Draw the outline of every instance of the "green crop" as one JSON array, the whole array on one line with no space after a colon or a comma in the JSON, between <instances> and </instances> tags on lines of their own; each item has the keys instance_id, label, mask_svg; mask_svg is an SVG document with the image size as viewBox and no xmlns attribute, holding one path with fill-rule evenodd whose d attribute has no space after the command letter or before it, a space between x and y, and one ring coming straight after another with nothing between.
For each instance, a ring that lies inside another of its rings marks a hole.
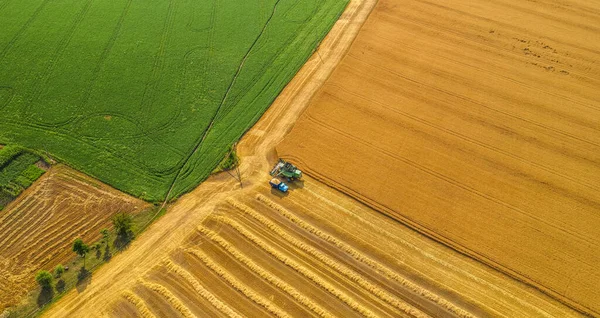
<instances>
[{"instance_id":1,"label":"green crop","mask_svg":"<svg viewBox=\"0 0 600 318\"><path fill-rule=\"evenodd\" d=\"M16 144L50 154L57 159L131 194L152 201L164 200L172 188L170 199L190 190L209 175L224 157L233 143L256 122L309 57L345 8L348 0L164 0L146 1L124 0L98 1L46 0L0 1L0 136L0 143Z\"/></svg>"}]
</instances>

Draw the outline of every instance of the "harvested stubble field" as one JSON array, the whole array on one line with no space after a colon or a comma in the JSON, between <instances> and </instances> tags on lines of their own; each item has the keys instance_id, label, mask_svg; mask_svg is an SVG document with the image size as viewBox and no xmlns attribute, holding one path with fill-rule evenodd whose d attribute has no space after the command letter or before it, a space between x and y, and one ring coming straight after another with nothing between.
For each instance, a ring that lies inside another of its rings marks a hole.
<instances>
[{"instance_id":1,"label":"harvested stubble field","mask_svg":"<svg viewBox=\"0 0 600 318\"><path fill-rule=\"evenodd\" d=\"M104 1L46 0L2 1L0 7L0 142L17 144L51 153L53 157L132 195L153 201L176 197L193 188L208 176L223 158L232 144L255 123L284 87L305 62L342 12L348 0L254 0L250 1L188 0L159 0L155 1L125 0Z\"/></svg>"},{"instance_id":2,"label":"harvested stubble field","mask_svg":"<svg viewBox=\"0 0 600 318\"><path fill-rule=\"evenodd\" d=\"M60 165L51 168L41 179L8 206L0 214L0 278L0 311L19 302L35 285L35 272L41 269L51 270L58 264L63 264L74 257L71 246L74 239L80 237L86 242L92 242L100 239L100 230L110 226L112 216L118 212L137 212L149 205L142 201L129 197L103 184L69 168Z\"/></svg>"},{"instance_id":3,"label":"harvested stubble field","mask_svg":"<svg viewBox=\"0 0 600 318\"><path fill-rule=\"evenodd\" d=\"M176 202L164 216L133 242L127 251L118 255L94 274L94 279L84 291L71 291L45 313L47 317L94 317L99 316L138 317L274 316L279 315L315 316L337 311L353 317L369 311L385 316L391 313L400 316L412 307L422 312L443 316L462 315L509 317L579 317L578 313L544 294L426 237L306 175L304 182L293 187L290 195L281 198L265 187L269 169L277 158L273 149L290 129L308 102L343 56L374 5L376 0L353 0L320 49L259 121L240 142L237 149L242 159L240 169L244 178L244 188L226 174L216 175Z\"/></svg>"},{"instance_id":4,"label":"harvested stubble field","mask_svg":"<svg viewBox=\"0 0 600 318\"><path fill-rule=\"evenodd\" d=\"M600 315L600 234L600 89L600 12L598 5L584 0L519 2L505 0L483 1L461 1L381 0L346 56L278 150L279 155L298 164L312 175L424 233L538 288L577 309L590 314Z\"/></svg>"},{"instance_id":5,"label":"harvested stubble field","mask_svg":"<svg viewBox=\"0 0 600 318\"><path fill-rule=\"evenodd\" d=\"M281 199L266 187L229 198L215 209L179 247L148 272L140 274L136 283L124 290L115 292L115 299L103 314L112 317L383 317L479 317L483 316L516 317L532 316L547 317L577 317L577 313L544 295L432 241L374 211L308 178L306 188L295 188L292 196Z\"/></svg>"}]
</instances>

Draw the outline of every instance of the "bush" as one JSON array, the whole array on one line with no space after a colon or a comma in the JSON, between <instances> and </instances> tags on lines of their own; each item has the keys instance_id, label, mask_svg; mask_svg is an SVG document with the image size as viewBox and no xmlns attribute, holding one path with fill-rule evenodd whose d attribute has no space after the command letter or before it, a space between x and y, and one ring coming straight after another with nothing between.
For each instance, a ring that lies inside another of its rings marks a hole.
<instances>
[{"instance_id":1,"label":"bush","mask_svg":"<svg viewBox=\"0 0 600 318\"><path fill-rule=\"evenodd\" d=\"M8 184L1 186L0 187L4 193L5 193L14 198L15 197L16 197L25 189L18 184L14 182L9 182Z\"/></svg>"},{"instance_id":2,"label":"bush","mask_svg":"<svg viewBox=\"0 0 600 318\"><path fill-rule=\"evenodd\" d=\"M116 234L123 237L126 236L130 236L132 233L133 219L131 215L126 213L120 213L116 215L112 219Z\"/></svg>"},{"instance_id":3,"label":"bush","mask_svg":"<svg viewBox=\"0 0 600 318\"><path fill-rule=\"evenodd\" d=\"M32 164L23 171L21 172L20 176L25 178L33 182L40 178L45 172L46 171L33 164Z\"/></svg>"},{"instance_id":4,"label":"bush","mask_svg":"<svg viewBox=\"0 0 600 318\"><path fill-rule=\"evenodd\" d=\"M1 169L6 165L15 157L23 152L23 148L18 146L8 145L1 149L0 150L0 169Z\"/></svg>"},{"instance_id":5,"label":"bush","mask_svg":"<svg viewBox=\"0 0 600 318\"><path fill-rule=\"evenodd\" d=\"M76 254L83 258L84 262L83 267L84 269L85 267L86 256L89 251L89 246L85 244L82 240L82 239L79 238L74 241L72 249Z\"/></svg>"},{"instance_id":6,"label":"bush","mask_svg":"<svg viewBox=\"0 0 600 318\"><path fill-rule=\"evenodd\" d=\"M47 271L46 270L42 270L37 273L36 278L37 283L43 288L52 288L54 283L54 279L52 275Z\"/></svg>"},{"instance_id":7,"label":"bush","mask_svg":"<svg viewBox=\"0 0 600 318\"><path fill-rule=\"evenodd\" d=\"M33 182L33 181L21 175L18 175L13 182L25 189L29 187L30 187Z\"/></svg>"},{"instance_id":8,"label":"bush","mask_svg":"<svg viewBox=\"0 0 600 318\"><path fill-rule=\"evenodd\" d=\"M0 185L7 185L11 181L12 181L30 166L38 161L39 157L30 153L24 153L15 157L0 170Z\"/></svg>"},{"instance_id":9,"label":"bush","mask_svg":"<svg viewBox=\"0 0 600 318\"><path fill-rule=\"evenodd\" d=\"M239 162L239 158L236 153L236 152L232 145L229 150L229 154L219 165L219 166L218 170L225 171L231 170L237 166Z\"/></svg>"},{"instance_id":10,"label":"bush","mask_svg":"<svg viewBox=\"0 0 600 318\"><path fill-rule=\"evenodd\" d=\"M54 271L55 276L58 278L60 278L64 272L65 270L65 269L62 264L58 264L55 268Z\"/></svg>"}]
</instances>

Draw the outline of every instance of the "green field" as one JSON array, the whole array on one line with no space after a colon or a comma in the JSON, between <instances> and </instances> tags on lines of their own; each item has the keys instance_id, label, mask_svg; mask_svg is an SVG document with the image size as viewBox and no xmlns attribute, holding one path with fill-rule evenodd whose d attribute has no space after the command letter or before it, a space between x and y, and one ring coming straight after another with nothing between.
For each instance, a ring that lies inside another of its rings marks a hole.
<instances>
[{"instance_id":1,"label":"green field","mask_svg":"<svg viewBox=\"0 0 600 318\"><path fill-rule=\"evenodd\" d=\"M230 146L255 123L308 58L342 12L349 0L18 0L0 0L0 136L0 143L20 145L46 153L117 188L150 201L164 200L172 187L171 198L190 190L209 175L227 153Z\"/></svg>"}]
</instances>

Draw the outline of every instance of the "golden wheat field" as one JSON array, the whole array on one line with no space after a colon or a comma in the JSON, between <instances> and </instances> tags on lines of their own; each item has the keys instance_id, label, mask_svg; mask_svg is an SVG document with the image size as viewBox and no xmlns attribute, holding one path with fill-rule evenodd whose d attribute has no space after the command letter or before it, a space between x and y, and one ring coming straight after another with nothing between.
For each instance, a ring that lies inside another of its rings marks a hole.
<instances>
[{"instance_id":1,"label":"golden wheat field","mask_svg":"<svg viewBox=\"0 0 600 318\"><path fill-rule=\"evenodd\" d=\"M144 202L125 195L93 179L62 165L53 167L22 195L8 206L0 215L0 313L5 308L18 303L35 285L35 272L41 269L51 270L58 264L64 263L75 256L71 250L71 245L74 239L79 237L90 243L101 238L100 230L110 225L112 216L119 211L136 212L147 206Z\"/></svg>"},{"instance_id":2,"label":"golden wheat field","mask_svg":"<svg viewBox=\"0 0 600 318\"><path fill-rule=\"evenodd\" d=\"M179 247L150 270L140 275L136 283L117 294L105 314L112 317L268 317L465 317L504 316L575 317L576 313L537 291L526 287L401 226L368 207L360 205L311 179L307 179L304 187L293 190L293 195L282 198L264 186L254 191L230 197L217 207Z\"/></svg>"},{"instance_id":3,"label":"golden wheat field","mask_svg":"<svg viewBox=\"0 0 600 318\"><path fill-rule=\"evenodd\" d=\"M446 129L473 128L479 123L487 129L470 130L472 139L499 143L495 147L511 144L506 136L520 142L511 152L516 156L524 156L518 151L538 151L527 144L538 139L548 144L553 141L531 138L516 138L532 129L519 126L519 130L509 134L510 120L491 123L492 106L500 108L503 96L522 91L501 92L491 88L477 98L495 97L494 105L481 109L465 101L470 97L462 86L472 74L447 60L465 60L465 65L475 65L483 70L483 64L466 63L466 57L458 58L455 43L461 42L469 48L462 54L478 61L487 58L481 54L499 54L485 67L522 69L522 76L532 76L528 70L503 61L508 56L525 63L531 57L516 49L478 51L488 44L475 35L500 37L494 45L500 47L513 28L501 19L500 8L514 17L531 4L517 4L523 8L507 7L505 2L379 1L349 52L348 48L377 0L354 0L315 54L260 120L237 145L243 181L239 183L225 173L215 175L168 207L168 211L117 256L93 274L90 284L84 289L71 291L43 314L46 317L582 317L582 314L540 290L541 284L530 286L430 238L435 233L411 221L401 213L437 219L437 224L447 226L443 235L450 235L460 229L464 239L475 231L485 248L495 252L503 242L505 254L517 251L529 257L542 253L528 249L533 243L513 236L535 225L490 205L475 206L468 193L461 193L448 184L440 190L441 184L407 169L399 159L411 154L428 155L417 158L422 166L436 162L454 169L462 159L475 171L495 172L495 177L484 180L466 168L452 172L491 186L478 189L482 193L501 183L511 190L511 180L503 179L508 170L483 170L482 161L500 168L515 162L495 162L500 159L464 144L454 152L471 156L449 157L447 148L463 139L449 140L445 134L432 135L435 130L424 130L401 113L412 109L428 120L449 120ZM292 184L290 193L285 196L267 187L268 172L278 157L273 148L285 137L310 100L325 81L325 86L315 98L279 152L310 173L302 181ZM403 209L387 208L368 190L387 191L393 205L402 200ZM499 228L490 217L505 212L519 229ZM546 251L563 258L568 252L557 249L562 246L534 242ZM522 255L515 258L520 269L533 270L538 265ZM452 98L430 88L438 84L441 91L450 88L441 84L454 83L457 93ZM400 82L388 72L413 72ZM544 193L523 204L545 204ZM496 242L484 237L501 232L506 236ZM493 135L494 127L505 127L505 136ZM577 292L578 280L568 286L568 293ZM593 161L594 151L577 148ZM492 76L479 82L496 87ZM543 232L562 242L564 238L554 232ZM574 258L588 257L576 250L569 252ZM534 272L553 281L558 275ZM407 152L398 151L397 140L402 140ZM479 15L487 16L487 22L473 21ZM543 219L552 223L556 213ZM516 179L531 170L513 174ZM592 278L586 269L577 272ZM350 197L346 193L364 201L366 205ZM546 11L555 9L543 2ZM341 58L341 64L327 80ZM590 213L583 205L581 214ZM468 218L467 207L475 217ZM547 160L536 164L547 167ZM444 75L446 82L434 77Z\"/></svg>"},{"instance_id":4,"label":"golden wheat field","mask_svg":"<svg viewBox=\"0 0 600 318\"><path fill-rule=\"evenodd\" d=\"M536 287L585 313L600 315L600 231L600 5L598 1L571 0L567 1L464 1L380 0L348 53L278 150L280 156L299 164L303 170L406 224L487 264Z\"/></svg>"}]
</instances>

